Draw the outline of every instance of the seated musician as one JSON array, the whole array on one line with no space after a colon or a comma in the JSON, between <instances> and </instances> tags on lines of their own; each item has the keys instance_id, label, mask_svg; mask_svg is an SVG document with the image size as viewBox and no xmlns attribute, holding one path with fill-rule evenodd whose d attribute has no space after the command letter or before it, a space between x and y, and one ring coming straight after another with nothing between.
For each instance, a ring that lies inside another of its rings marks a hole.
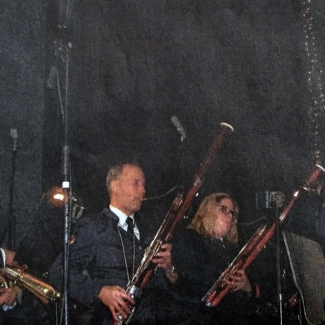
<instances>
[{"instance_id":1,"label":"seated musician","mask_svg":"<svg viewBox=\"0 0 325 325\"><path fill-rule=\"evenodd\" d=\"M57 256L63 248L63 231L64 221L62 217L64 204L63 200L58 199L53 202L53 193L57 193L60 189L56 187L43 195L35 211L31 217L31 223L33 226L20 241L15 252L6 250L3 251L6 257L6 264L10 266L16 266L23 270L27 269L27 273L44 283L46 280L46 273L55 260ZM0 309L0 325L24 325L55 324L57 315L55 303L44 304L40 299L28 290L24 289L21 285L13 285L11 281L7 283L15 288L0 289L8 295L11 291L15 296L18 291L18 299L14 299L19 303L9 304L10 308L5 306ZM80 215L79 204L80 200L73 200L73 211L78 211ZM41 292L41 288L38 282L37 287ZM48 291L44 290L44 297ZM1 295L0 302L5 295ZM2 308L7 311L1 311Z\"/></svg>"},{"instance_id":2,"label":"seated musician","mask_svg":"<svg viewBox=\"0 0 325 325\"><path fill-rule=\"evenodd\" d=\"M14 309L17 303L16 299L17 295L14 289L10 287L0 287L0 305L2 305L3 312L4 311L6 311ZM14 252L7 250L1 248L0 251L1 251L0 258L0 268L2 268L6 265L14 265L13 259L14 257Z\"/></svg>"},{"instance_id":3,"label":"seated musician","mask_svg":"<svg viewBox=\"0 0 325 325\"><path fill-rule=\"evenodd\" d=\"M145 179L143 171L136 164L126 164L119 166L115 166L110 169L107 176L106 183L111 205L96 216L83 217L76 225L70 249L69 272L70 285L69 290L70 297L82 304L89 310L94 309L95 324L108 324L112 319L117 320L118 314L125 318L131 313L131 306L136 303L125 290L126 285L133 275L141 261L144 251L141 245L145 241L144 231L149 225L141 225L138 212L144 200L145 190ZM49 277L50 283L59 289L62 289L62 254L50 268ZM155 261L158 267L167 272L171 269L170 244L165 244ZM84 324L88 320L85 312L79 321L74 320L73 324Z\"/></svg>"},{"instance_id":4,"label":"seated musician","mask_svg":"<svg viewBox=\"0 0 325 325\"><path fill-rule=\"evenodd\" d=\"M36 325L45 324L41 315L42 310L33 305L29 302L34 302L33 297L34 297L30 292L26 291L23 292L22 288L14 284L10 281L4 275L2 284L3 285L0 289L0 304L3 306L0 310L0 325ZM0 262L2 267L6 266L21 267L15 260L16 252L5 249L1 249L2 260ZM23 265L23 269L28 266Z\"/></svg>"},{"instance_id":5,"label":"seated musician","mask_svg":"<svg viewBox=\"0 0 325 325\"><path fill-rule=\"evenodd\" d=\"M174 234L173 239L172 254L174 282L169 287L169 294L165 291L153 288L152 292L140 306L134 318L138 320L136 324L148 324L152 321L156 324L196 324L221 324L234 325L269 324L268 320L261 319L255 314L251 317L250 312L255 311L253 302L259 294L259 287L248 277L244 271L240 270L233 274L229 280L232 289L216 307L207 307L202 304L201 300L221 274L229 265L239 251L236 245L238 235L236 224L238 212L238 204L226 193L214 193L204 199L188 228L181 230ZM155 318L146 323L146 316L155 313Z\"/></svg>"}]
</instances>

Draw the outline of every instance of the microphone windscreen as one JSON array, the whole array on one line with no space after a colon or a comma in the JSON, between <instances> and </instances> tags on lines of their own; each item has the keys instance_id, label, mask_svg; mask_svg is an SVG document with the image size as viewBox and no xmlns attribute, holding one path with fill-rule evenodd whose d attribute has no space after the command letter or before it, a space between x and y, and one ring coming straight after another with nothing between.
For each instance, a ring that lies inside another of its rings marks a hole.
<instances>
[{"instance_id":1,"label":"microphone windscreen","mask_svg":"<svg viewBox=\"0 0 325 325\"><path fill-rule=\"evenodd\" d=\"M57 69L56 67L52 66L50 70L48 78L46 82L46 88L49 89L53 89L55 88L55 84Z\"/></svg>"},{"instance_id":2,"label":"microphone windscreen","mask_svg":"<svg viewBox=\"0 0 325 325\"><path fill-rule=\"evenodd\" d=\"M18 133L17 129L12 129L14 128L10 129L10 135L13 140L17 140L18 138Z\"/></svg>"},{"instance_id":3,"label":"microphone windscreen","mask_svg":"<svg viewBox=\"0 0 325 325\"><path fill-rule=\"evenodd\" d=\"M181 141L183 141L186 137L185 129L184 128L179 120L177 116L172 116L171 119L171 121L176 128L179 133L180 133L181 137Z\"/></svg>"}]
</instances>

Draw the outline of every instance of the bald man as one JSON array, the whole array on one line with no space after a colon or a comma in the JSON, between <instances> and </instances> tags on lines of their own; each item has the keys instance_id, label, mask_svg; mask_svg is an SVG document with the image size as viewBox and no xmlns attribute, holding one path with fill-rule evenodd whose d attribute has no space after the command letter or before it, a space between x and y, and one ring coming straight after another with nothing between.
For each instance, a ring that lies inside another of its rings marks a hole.
<instances>
[{"instance_id":1,"label":"bald man","mask_svg":"<svg viewBox=\"0 0 325 325\"><path fill-rule=\"evenodd\" d=\"M75 229L70 250L69 273L70 286L69 293L72 298L86 306L95 310L96 324L107 324L112 319L117 320L118 314L125 318L131 313L130 307L136 303L125 291L126 285L132 278L141 261L144 251L141 245L144 241L140 219L137 213L145 197L145 177L141 168L133 164L126 164L112 167L107 174L106 185L111 205L96 216L85 217L80 220ZM171 263L171 244L164 244L161 251L154 261L167 275L173 267ZM50 269L49 280L54 286L59 287L61 283L62 257L59 257Z\"/></svg>"}]
</instances>

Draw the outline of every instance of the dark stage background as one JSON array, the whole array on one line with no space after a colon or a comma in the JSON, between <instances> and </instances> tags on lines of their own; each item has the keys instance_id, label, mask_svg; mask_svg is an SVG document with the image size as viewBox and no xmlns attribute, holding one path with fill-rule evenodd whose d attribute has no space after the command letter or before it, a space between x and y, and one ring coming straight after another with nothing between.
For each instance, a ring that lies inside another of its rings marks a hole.
<instances>
[{"instance_id":1,"label":"dark stage background","mask_svg":"<svg viewBox=\"0 0 325 325\"><path fill-rule=\"evenodd\" d=\"M70 152L72 192L82 200L87 211L100 211L107 203L105 176L110 165L127 161L137 161L143 168L147 177L147 197L161 196L177 185L190 186L210 144L220 131L220 122L226 122L234 126L234 133L228 136L206 176L204 184L193 205L193 211L202 197L214 191L226 191L234 195L241 206L241 222L252 222L260 217L255 201L256 192L281 191L289 200L294 189L301 185L314 168L314 163L322 161L324 133L323 70L324 66L325 4L322 0L312 0L309 4L296 0L240 0L220 1L198 0L98 0L24 1L18 0L1 2L1 62L0 205L3 240L10 213L16 220L16 245L34 227L33 216L44 193L62 182L62 148L65 141L69 144ZM175 195L175 191L165 198L150 201L164 215ZM177 116L186 132L184 140L171 121L171 116ZM14 141L10 134L11 128L18 129L17 149L13 156Z\"/></svg>"}]
</instances>

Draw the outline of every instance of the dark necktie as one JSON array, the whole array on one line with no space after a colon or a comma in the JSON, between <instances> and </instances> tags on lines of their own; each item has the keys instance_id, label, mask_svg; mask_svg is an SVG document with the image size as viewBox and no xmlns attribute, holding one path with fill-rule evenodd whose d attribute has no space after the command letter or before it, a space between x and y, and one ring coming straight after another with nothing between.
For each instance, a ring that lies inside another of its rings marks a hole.
<instances>
[{"instance_id":1,"label":"dark necktie","mask_svg":"<svg viewBox=\"0 0 325 325\"><path fill-rule=\"evenodd\" d=\"M128 224L127 233L130 234L132 237L134 234L134 223L132 218L130 217L129 216L126 220L127 226Z\"/></svg>"}]
</instances>

